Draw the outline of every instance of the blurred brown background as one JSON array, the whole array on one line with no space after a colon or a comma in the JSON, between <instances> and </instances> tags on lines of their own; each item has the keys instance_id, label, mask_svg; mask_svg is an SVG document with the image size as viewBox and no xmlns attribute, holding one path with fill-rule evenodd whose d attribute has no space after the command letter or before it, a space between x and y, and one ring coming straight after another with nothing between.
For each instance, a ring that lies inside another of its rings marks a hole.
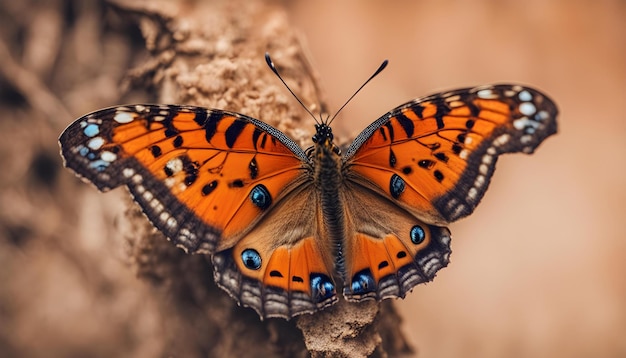
<instances>
[{"instance_id":1,"label":"blurred brown background","mask_svg":"<svg viewBox=\"0 0 626 358\"><path fill-rule=\"evenodd\" d=\"M453 236L451 264L430 284L418 287L404 300L396 302L404 318L404 330L421 357L626 357L626 230L624 225L626 194L626 110L626 2L622 1L403 1L323 1L275 2L286 9L291 24L299 30L320 76L331 108L336 110L385 57L391 65L350 104L335 125L338 134L353 135L386 111L407 100L441 90L497 82L514 82L532 85L548 93L560 106L559 135L549 138L532 157L517 155L502 158L486 197L472 216L451 226ZM109 226L86 232L80 228L93 226L77 220L76 211L82 211L81 220L113 221L123 213L123 189L106 196L77 184L71 173L61 169L56 140L63 127L80 114L108 105L119 96L119 79L132 64L133 53L119 53L131 45L141 49L141 39L135 25L106 14L106 7L97 1L0 2L0 112L0 267L0 356L110 356L122 352L127 356L146 357L164 353L150 288L135 278L126 263L122 241ZM82 190L78 201L66 195L74 190ZM83 257L98 257L97 265L86 264ZM106 284L95 287L88 285L95 277Z\"/></svg>"}]
</instances>

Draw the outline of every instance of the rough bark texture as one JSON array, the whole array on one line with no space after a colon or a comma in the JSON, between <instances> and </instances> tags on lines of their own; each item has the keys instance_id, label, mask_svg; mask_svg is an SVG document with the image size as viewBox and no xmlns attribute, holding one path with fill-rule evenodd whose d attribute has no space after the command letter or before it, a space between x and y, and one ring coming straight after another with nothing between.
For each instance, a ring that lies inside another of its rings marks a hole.
<instances>
[{"instance_id":1,"label":"rough bark texture","mask_svg":"<svg viewBox=\"0 0 626 358\"><path fill-rule=\"evenodd\" d=\"M0 42L2 61L2 110L13 119L0 122L3 148L24 147L22 160L6 163L2 181L13 190L2 189L4 239L1 243L0 260L5 267L23 271L19 278L0 277L5 284L0 291L0 356L180 356L337 357L398 356L412 352L399 330L398 316L389 302L379 311L377 303L351 304L343 301L324 312L287 321L279 319L260 320L252 310L240 307L213 283L210 258L200 255L186 255L154 230L125 193L102 195L65 175L59 175L61 164L55 140L65 124L82 113L118 103L141 102L192 104L236 111L262 119L308 146L312 122L268 69L262 55L268 51L287 82L305 103L323 104L316 79L300 42L280 6L258 1L232 2L170 1L148 2L118 1L108 3L57 0L30 12L16 4L8 6L4 40L24 35L24 44ZM72 320L57 331L55 320ZM46 282L49 287L31 287L31 282ZM12 202L21 202L14 212L8 212ZM90 301L102 309L89 310ZM34 335L41 340L36 344L30 343ZM30 212L46 212L40 216L32 216ZM133 279L133 272L142 280Z\"/></svg>"}]
</instances>

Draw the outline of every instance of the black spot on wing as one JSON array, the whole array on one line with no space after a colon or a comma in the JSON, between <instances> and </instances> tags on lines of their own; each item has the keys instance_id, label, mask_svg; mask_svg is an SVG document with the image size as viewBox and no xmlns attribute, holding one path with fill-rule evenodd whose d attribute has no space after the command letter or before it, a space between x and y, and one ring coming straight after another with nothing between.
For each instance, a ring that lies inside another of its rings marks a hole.
<instances>
[{"instance_id":1,"label":"black spot on wing","mask_svg":"<svg viewBox=\"0 0 626 358\"><path fill-rule=\"evenodd\" d=\"M442 182L442 181L444 178L443 174L438 170L435 170L433 173L433 174L435 178L438 182Z\"/></svg>"},{"instance_id":2,"label":"black spot on wing","mask_svg":"<svg viewBox=\"0 0 626 358\"><path fill-rule=\"evenodd\" d=\"M244 186L244 181L240 179L236 179L232 181L228 184L229 187L234 188L240 188Z\"/></svg>"},{"instance_id":3,"label":"black spot on wing","mask_svg":"<svg viewBox=\"0 0 626 358\"><path fill-rule=\"evenodd\" d=\"M435 118L437 123L437 128L439 129L443 129L445 125L443 121L443 117L447 115L451 110L450 109L446 104L445 102L441 101L440 100L437 104L437 109L435 114Z\"/></svg>"},{"instance_id":4,"label":"black spot on wing","mask_svg":"<svg viewBox=\"0 0 626 358\"><path fill-rule=\"evenodd\" d=\"M162 155L162 151L161 148L157 145L153 145L150 149L152 156L155 158L160 157L158 156Z\"/></svg>"},{"instance_id":5,"label":"black spot on wing","mask_svg":"<svg viewBox=\"0 0 626 358\"><path fill-rule=\"evenodd\" d=\"M423 119L423 113L424 107L419 104L417 104L410 107L414 112L420 119Z\"/></svg>"},{"instance_id":6,"label":"black spot on wing","mask_svg":"<svg viewBox=\"0 0 626 358\"><path fill-rule=\"evenodd\" d=\"M402 113L400 111L395 117L400 125L403 129L408 137L412 137L414 132L414 126L413 121L408 118Z\"/></svg>"},{"instance_id":7,"label":"black spot on wing","mask_svg":"<svg viewBox=\"0 0 626 358\"><path fill-rule=\"evenodd\" d=\"M242 120L236 120L226 129L225 136L226 140L226 144L229 148L233 147L235 142L241 133L248 123Z\"/></svg>"},{"instance_id":8,"label":"black spot on wing","mask_svg":"<svg viewBox=\"0 0 626 358\"><path fill-rule=\"evenodd\" d=\"M179 135L177 135L173 142L174 147L177 148L181 147L183 143L183 137Z\"/></svg>"},{"instance_id":9,"label":"black spot on wing","mask_svg":"<svg viewBox=\"0 0 626 358\"><path fill-rule=\"evenodd\" d=\"M261 149L265 149L266 143L266 142L268 135L267 133L262 133L262 137L260 147Z\"/></svg>"},{"instance_id":10,"label":"black spot on wing","mask_svg":"<svg viewBox=\"0 0 626 358\"><path fill-rule=\"evenodd\" d=\"M393 127L391 123L391 121L387 121L384 125L386 127L389 134L389 140L392 141L394 140L394 131Z\"/></svg>"},{"instance_id":11,"label":"black spot on wing","mask_svg":"<svg viewBox=\"0 0 626 358\"><path fill-rule=\"evenodd\" d=\"M477 106L472 102L467 102L467 105L470 110L470 113L472 117L478 117L480 113L480 108Z\"/></svg>"},{"instance_id":12,"label":"black spot on wing","mask_svg":"<svg viewBox=\"0 0 626 358\"><path fill-rule=\"evenodd\" d=\"M430 160L425 159L419 161L418 164L419 167L427 169L431 168L434 164L434 162Z\"/></svg>"},{"instance_id":13,"label":"black spot on wing","mask_svg":"<svg viewBox=\"0 0 626 358\"><path fill-rule=\"evenodd\" d=\"M255 158L253 158L250 162L248 166L249 171L251 180L252 179L256 179L258 175L258 167L257 162Z\"/></svg>"},{"instance_id":14,"label":"black spot on wing","mask_svg":"<svg viewBox=\"0 0 626 358\"><path fill-rule=\"evenodd\" d=\"M255 149L257 149L257 143L260 136L263 132L258 128L255 127L255 128L253 132L252 138L253 144Z\"/></svg>"},{"instance_id":15,"label":"black spot on wing","mask_svg":"<svg viewBox=\"0 0 626 358\"><path fill-rule=\"evenodd\" d=\"M178 130L171 125L171 122L169 126L168 125L164 133L167 138L170 138L178 135L179 134Z\"/></svg>"},{"instance_id":16,"label":"black spot on wing","mask_svg":"<svg viewBox=\"0 0 626 358\"><path fill-rule=\"evenodd\" d=\"M215 135L219 121L223 118L223 115L217 112L211 112L211 113L208 118L205 122L204 124L205 132L205 137L208 143L209 142L210 142L213 136Z\"/></svg>"},{"instance_id":17,"label":"black spot on wing","mask_svg":"<svg viewBox=\"0 0 626 358\"><path fill-rule=\"evenodd\" d=\"M391 148L389 151L389 165L393 168L395 168L397 161L395 154Z\"/></svg>"},{"instance_id":18,"label":"black spot on wing","mask_svg":"<svg viewBox=\"0 0 626 358\"><path fill-rule=\"evenodd\" d=\"M207 117L207 112L203 110L204 111L196 111L195 113L194 122L200 126L200 127L204 127L204 126L206 123L208 116Z\"/></svg>"},{"instance_id":19,"label":"black spot on wing","mask_svg":"<svg viewBox=\"0 0 626 358\"><path fill-rule=\"evenodd\" d=\"M383 138L384 141L387 141L387 136L385 131L384 128L380 127L379 130L380 133Z\"/></svg>"},{"instance_id":20,"label":"black spot on wing","mask_svg":"<svg viewBox=\"0 0 626 358\"><path fill-rule=\"evenodd\" d=\"M447 155L445 153L441 152L436 152L438 153L434 153L434 156L439 160L445 163L447 163L449 159Z\"/></svg>"},{"instance_id":21,"label":"black spot on wing","mask_svg":"<svg viewBox=\"0 0 626 358\"><path fill-rule=\"evenodd\" d=\"M213 192L216 188L218 184L218 181L214 180L213 181L203 186L201 192L203 196L206 196Z\"/></svg>"}]
</instances>

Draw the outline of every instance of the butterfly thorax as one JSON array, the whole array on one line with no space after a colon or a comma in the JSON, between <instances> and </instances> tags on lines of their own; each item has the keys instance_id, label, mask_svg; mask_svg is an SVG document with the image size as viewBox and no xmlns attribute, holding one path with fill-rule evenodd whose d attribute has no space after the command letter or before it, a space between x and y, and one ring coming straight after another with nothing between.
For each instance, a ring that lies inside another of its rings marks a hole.
<instances>
[{"instance_id":1,"label":"butterfly thorax","mask_svg":"<svg viewBox=\"0 0 626 358\"><path fill-rule=\"evenodd\" d=\"M325 230L325 234L333 243L337 260L336 263L336 270L339 274L344 272L343 263L343 249L342 247L345 235L345 225L344 220L345 214L342 202L343 198L340 194L342 186L344 182L342 170L342 160L339 149L333 142L333 136L331 128L324 124L319 124L315 126L317 131L313 138L314 144L312 160L314 164L313 179L317 194L322 216L324 222L322 226Z\"/></svg>"}]
</instances>

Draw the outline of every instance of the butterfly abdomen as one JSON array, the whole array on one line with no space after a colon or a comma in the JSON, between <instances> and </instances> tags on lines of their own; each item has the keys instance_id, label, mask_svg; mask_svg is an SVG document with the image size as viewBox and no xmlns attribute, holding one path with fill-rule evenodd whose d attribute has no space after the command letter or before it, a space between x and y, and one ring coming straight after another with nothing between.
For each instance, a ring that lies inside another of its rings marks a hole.
<instances>
[{"instance_id":1,"label":"butterfly abdomen","mask_svg":"<svg viewBox=\"0 0 626 358\"><path fill-rule=\"evenodd\" d=\"M342 196L339 195L341 187L344 183L341 158L338 154L332 141L332 134L328 135L325 140L316 142L314 152L314 156L316 165L314 169L314 181L318 197L318 201L321 210L325 232L322 234L329 238L333 245L335 261L335 268L336 272L341 273L345 272L342 243L346 234L345 229L345 213Z\"/></svg>"}]
</instances>

